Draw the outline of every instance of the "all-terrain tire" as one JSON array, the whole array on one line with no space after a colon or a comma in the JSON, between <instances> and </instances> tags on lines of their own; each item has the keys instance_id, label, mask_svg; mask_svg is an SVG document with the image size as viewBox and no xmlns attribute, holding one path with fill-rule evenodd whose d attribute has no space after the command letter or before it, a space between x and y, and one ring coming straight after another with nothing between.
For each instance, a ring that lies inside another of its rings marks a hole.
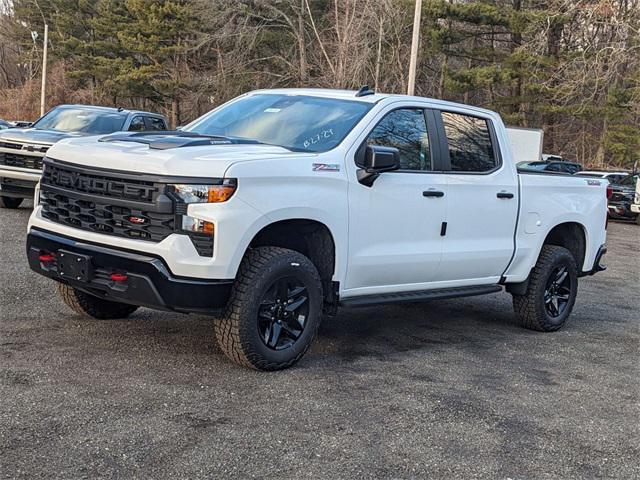
<instances>
[{"instance_id":1,"label":"all-terrain tire","mask_svg":"<svg viewBox=\"0 0 640 480\"><path fill-rule=\"evenodd\" d=\"M290 367L300 360L307 351L316 335L321 319L323 303L322 282L316 267L307 257L296 251L278 247L259 247L249 251L241 263L225 313L214 324L216 340L219 347L228 358L240 365L259 370L273 371ZM305 286L309 309L302 333L293 345L283 350L271 350L260 337L258 323L258 313L265 294L277 280L284 277L294 277Z\"/></svg>"},{"instance_id":2,"label":"all-terrain tire","mask_svg":"<svg viewBox=\"0 0 640 480\"><path fill-rule=\"evenodd\" d=\"M58 292L65 304L77 313L81 315L103 320L110 319L119 319L126 318L138 309L138 306L109 301L86 293L64 284L58 284Z\"/></svg>"},{"instance_id":3,"label":"all-terrain tire","mask_svg":"<svg viewBox=\"0 0 640 480\"><path fill-rule=\"evenodd\" d=\"M22 198L9 197L5 196L0 196L0 208L15 209L17 209L22 203L24 199Z\"/></svg>"},{"instance_id":4,"label":"all-terrain tire","mask_svg":"<svg viewBox=\"0 0 640 480\"><path fill-rule=\"evenodd\" d=\"M517 318L523 327L533 330L549 332L558 330L564 325L572 310L576 300L578 281L576 262L570 251L563 247L551 245L544 245L537 262L530 275L527 289L524 295L513 294L513 305ZM548 312L545 303L545 291L551 276L559 267L566 267L571 287L567 302L561 314L555 317Z\"/></svg>"}]
</instances>

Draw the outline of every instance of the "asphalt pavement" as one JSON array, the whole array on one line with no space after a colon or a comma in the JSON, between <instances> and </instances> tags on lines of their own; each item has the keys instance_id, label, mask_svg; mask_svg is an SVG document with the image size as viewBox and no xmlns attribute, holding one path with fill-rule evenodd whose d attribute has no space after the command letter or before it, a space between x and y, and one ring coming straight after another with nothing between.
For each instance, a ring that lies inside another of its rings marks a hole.
<instances>
[{"instance_id":1,"label":"asphalt pavement","mask_svg":"<svg viewBox=\"0 0 640 480\"><path fill-rule=\"evenodd\" d=\"M423 478L472 479L640 478L640 226L610 222L608 271L581 280L577 303L571 321L558 333L539 333L521 329L515 322L509 294L503 294L408 305L348 310L324 321L314 347L295 368L277 373L252 372L228 361L213 345L212 318L157 312L143 308L124 321L102 321L83 318L71 312L58 298L54 283L29 271L23 250L30 204L17 210L0 209L0 478L279 478Z\"/></svg>"}]
</instances>

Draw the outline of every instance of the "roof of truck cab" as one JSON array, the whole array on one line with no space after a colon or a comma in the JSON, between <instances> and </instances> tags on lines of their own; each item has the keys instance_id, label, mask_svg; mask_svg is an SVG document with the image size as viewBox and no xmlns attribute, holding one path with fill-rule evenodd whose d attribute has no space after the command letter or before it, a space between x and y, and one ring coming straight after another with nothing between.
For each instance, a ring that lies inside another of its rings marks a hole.
<instances>
[{"instance_id":1,"label":"roof of truck cab","mask_svg":"<svg viewBox=\"0 0 640 480\"><path fill-rule=\"evenodd\" d=\"M125 108L109 107L93 105L79 104L62 104L55 107L53 109L64 108L83 108L95 110L100 111L116 113L135 114L141 114L159 117L164 118L162 114L145 111L126 109Z\"/></svg>"},{"instance_id":2,"label":"roof of truck cab","mask_svg":"<svg viewBox=\"0 0 640 480\"><path fill-rule=\"evenodd\" d=\"M364 103L377 103L382 100L389 99L424 101L432 102L442 108L457 108L468 109L487 114L495 114L495 112L479 107L426 97L412 96L400 94L375 93L357 97L358 90L325 89L321 88L282 88L280 89L269 89L255 90L248 93L251 94L274 94L289 95L312 96L337 99L363 102Z\"/></svg>"}]
</instances>

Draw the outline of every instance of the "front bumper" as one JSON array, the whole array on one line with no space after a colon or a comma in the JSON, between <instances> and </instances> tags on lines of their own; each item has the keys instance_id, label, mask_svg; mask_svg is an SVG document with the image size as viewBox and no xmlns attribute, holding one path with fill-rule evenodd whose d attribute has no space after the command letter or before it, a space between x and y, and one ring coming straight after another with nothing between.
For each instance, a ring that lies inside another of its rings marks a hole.
<instances>
[{"instance_id":1,"label":"front bumper","mask_svg":"<svg viewBox=\"0 0 640 480\"><path fill-rule=\"evenodd\" d=\"M640 204L633 203L635 204L631 204L630 209L633 213L640 214Z\"/></svg>"},{"instance_id":2,"label":"front bumper","mask_svg":"<svg viewBox=\"0 0 640 480\"><path fill-rule=\"evenodd\" d=\"M17 167L6 166L2 165L0 168L0 177L9 178L19 180L23 180L30 181L36 184L40 179L42 175L42 171Z\"/></svg>"},{"instance_id":3,"label":"front bumper","mask_svg":"<svg viewBox=\"0 0 640 480\"><path fill-rule=\"evenodd\" d=\"M32 227L27 238L27 255L30 268L38 273L86 292L109 300L157 309L184 312L210 313L226 305L234 280L208 280L174 276L161 259L138 252L122 250L83 242L79 240L38 229ZM65 254L75 255L87 260L87 267L82 276L66 277L59 267L60 256ZM123 275L127 280L114 281L111 276L115 273ZM54 257L49 261L41 261L42 255Z\"/></svg>"},{"instance_id":4,"label":"front bumper","mask_svg":"<svg viewBox=\"0 0 640 480\"><path fill-rule=\"evenodd\" d=\"M20 169L13 169L9 167L0 167L0 195L9 197L24 198L33 198L35 189L41 175L39 171Z\"/></svg>"}]
</instances>

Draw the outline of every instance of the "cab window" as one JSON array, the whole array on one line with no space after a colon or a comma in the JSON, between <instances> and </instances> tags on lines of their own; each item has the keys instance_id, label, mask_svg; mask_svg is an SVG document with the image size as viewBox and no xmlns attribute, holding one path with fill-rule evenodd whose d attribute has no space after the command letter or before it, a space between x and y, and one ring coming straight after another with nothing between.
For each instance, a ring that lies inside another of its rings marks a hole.
<instances>
[{"instance_id":1,"label":"cab window","mask_svg":"<svg viewBox=\"0 0 640 480\"><path fill-rule=\"evenodd\" d=\"M145 130L145 126L143 117L141 116L137 116L133 118L129 127L129 131L141 131Z\"/></svg>"},{"instance_id":2,"label":"cab window","mask_svg":"<svg viewBox=\"0 0 640 480\"><path fill-rule=\"evenodd\" d=\"M450 112L441 112L443 124L447 140L451 171L456 172L464 172L481 173L488 172L499 166L499 161L493 147L489 125L486 119Z\"/></svg>"},{"instance_id":3,"label":"cab window","mask_svg":"<svg viewBox=\"0 0 640 480\"><path fill-rule=\"evenodd\" d=\"M430 153L428 136L424 110L417 108L401 108L388 113L376 126L369 135L366 141L367 145L374 145L398 148L400 155L401 170L420 171L433 171L432 159Z\"/></svg>"},{"instance_id":4,"label":"cab window","mask_svg":"<svg viewBox=\"0 0 640 480\"><path fill-rule=\"evenodd\" d=\"M144 119L145 129L151 131L163 131L167 129L165 122L162 118L147 116Z\"/></svg>"}]
</instances>

